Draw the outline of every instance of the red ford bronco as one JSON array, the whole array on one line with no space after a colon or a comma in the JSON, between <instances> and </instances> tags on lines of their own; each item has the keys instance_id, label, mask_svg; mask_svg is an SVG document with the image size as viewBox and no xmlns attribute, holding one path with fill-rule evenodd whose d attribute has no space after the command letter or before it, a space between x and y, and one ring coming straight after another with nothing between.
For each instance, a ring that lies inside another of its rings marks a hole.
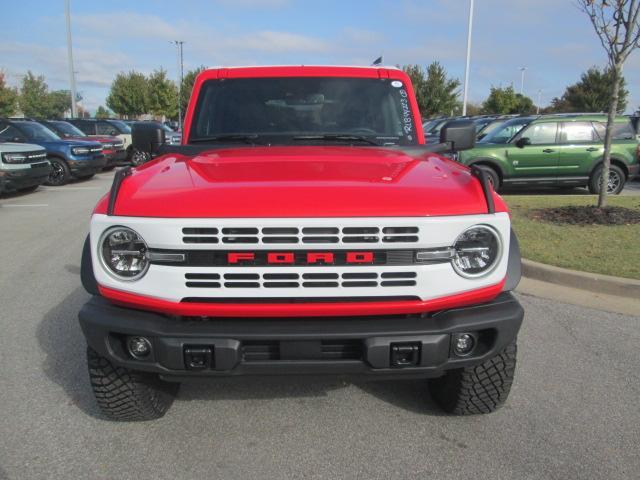
<instances>
[{"instance_id":1,"label":"red ford bronco","mask_svg":"<svg viewBox=\"0 0 640 480\"><path fill-rule=\"evenodd\" d=\"M517 336L524 310L510 292L520 280L520 254L506 205L491 187L483 171L462 166L441 155L474 147L475 125L466 121L452 121L441 130L440 144L425 145L417 103L408 76L393 67L292 67L211 68L196 78L181 145L164 145L164 131L152 123L134 125L133 146L156 157L143 166L118 170L111 189L96 206L82 257L82 283L93 296L78 314L87 343L90 380L100 408L113 420L144 420L158 418L167 411L182 381L220 376L290 374L332 374L374 378L413 378L426 383L435 401L447 412L467 414L492 412L506 400L514 376Z\"/></svg>"}]
</instances>

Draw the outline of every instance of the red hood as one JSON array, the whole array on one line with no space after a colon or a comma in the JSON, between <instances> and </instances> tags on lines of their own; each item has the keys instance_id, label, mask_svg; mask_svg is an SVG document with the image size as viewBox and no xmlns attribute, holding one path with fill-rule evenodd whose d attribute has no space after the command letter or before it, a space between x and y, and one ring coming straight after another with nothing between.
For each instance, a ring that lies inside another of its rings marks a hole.
<instances>
[{"instance_id":1,"label":"red hood","mask_svg":"<svg viewBox=\"0 0 640 480\"><path fill-rule=\"evenodd\" d=\"M114 213L123 216L164 217L303 217L431 216L487 213L487 207L480 184L465 167L433 154L423 154L419 157L411 156L399 150L388 148L331 146L333 147L250 147L214 150L191 157L180 155L165 155L137 169L122 183ZM507 211L503 201L496 195L496 211ZM95 211L103 213L106 209L106 197Z\"/></svg>"},{"instance_id":2,"label":"red hood","mask_svg":"<svg viewBox=\"0 0 640 480\"><path fill-rule=\"evenodd\" d=\"M64 139L71 140L92 141L102 143L113 143L114 140L118 139L106 136L86 135L88 136L65 136Z\"/></svg>"}]
</instances>

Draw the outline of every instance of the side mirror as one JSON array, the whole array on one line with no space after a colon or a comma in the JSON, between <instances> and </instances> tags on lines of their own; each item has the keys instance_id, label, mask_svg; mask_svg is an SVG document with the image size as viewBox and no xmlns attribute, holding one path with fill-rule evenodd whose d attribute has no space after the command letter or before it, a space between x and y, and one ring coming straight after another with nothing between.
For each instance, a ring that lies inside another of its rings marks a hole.
<instances>
[{"instance_id":1,"label":"side mirror","mask_svg":"<svg viewBox=\"0 0 640 480\"><path fill-rule=\"evenodd\" d=\"M476 128L474 123L469 120L454 120L446 123L440 130L440 143L446 143L451 145L451 150L452 152L467 150L474 148L476 139Z\"/></svg>"},{"instance_id":2,"label":"side mirror","mask_svg":"<svg viewBox=\"0 0 640 480\"><path fill-rule=\"evenodd\" d=\"M165 133L162 128L152 123L142 122L134 123L132 127L132 144L133 148L141 152L147 153L151 156L154 156L158 154L161 146L165 143Z\"/></svg>"},{"instance_id":3,"label":"side mirror","mask_svg":"<svg viewBox=\"0 0 640 480\"><path fill-rule=\"evenodd\" d=\"M526 146L532 145L531 144L531 142L529 138L527 137L522 137L516 141L515 144L518 148L523 148Z\"/></svg>"}]
</instances>

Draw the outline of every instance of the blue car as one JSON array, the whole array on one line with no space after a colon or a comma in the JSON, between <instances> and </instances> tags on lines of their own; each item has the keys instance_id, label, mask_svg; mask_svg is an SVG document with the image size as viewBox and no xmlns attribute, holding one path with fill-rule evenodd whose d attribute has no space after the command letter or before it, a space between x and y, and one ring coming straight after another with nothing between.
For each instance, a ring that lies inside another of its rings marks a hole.
<instances>
[{"instance_id":1,"label":"blue car","mask_svg":"<svg viewBox=\"0 0 640 480\"><path fill-rule=\"evenodd\" d=\"M46 150L47 158L51 164L51 172L46 184L55 186L64 185L72 178L86 179L91 177L105 166L106 160L102 150L102 146L99 142L79 140L65 140L46 127L34 121L26 120L6 120L0 119L0 141L5 141L35 144L41 146Z\"/></svg>"}]
</instances>

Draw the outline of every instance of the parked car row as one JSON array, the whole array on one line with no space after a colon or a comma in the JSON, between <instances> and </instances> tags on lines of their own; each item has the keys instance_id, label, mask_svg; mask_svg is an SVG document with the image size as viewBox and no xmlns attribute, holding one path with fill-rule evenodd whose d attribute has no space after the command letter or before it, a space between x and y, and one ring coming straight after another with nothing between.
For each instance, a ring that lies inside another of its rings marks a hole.
<instances>
[{"instance_id":1,"label":"parked car row","mask_svg":"<svg viewBox=\"0 0 640 480\"><path fill-rule=\"evenodd\" d=\"M139 165L148 160L148 156L136 151L132 146L130 125L126 121L111 119L91 119L39 120L24 118L0 119L0 194L18 191L30 191L42 184L57 186L64 185L72 179L88 179L101 170L111 170L117 166L126 164ZM167 144L179 144L182 136L163 123L156 122L165 132L165 140Z\"/></svg>"},{"instance_id":2,"label":"parked car row","mask_svg":"<svg viewBox=\"0 0 640 480\"><path fill-rule=\"evenodd\" d=\"M462 152L455 157L457 161L469 166L475 165L485 171L496 189L521 186L588 187L591 193L599 193L602 171L602 163L607 116L600 114L557 114L551 115L514 116L487 119L488 117L469 118L477 125L477 143L474 149ZM639 174L640 146L636 130L629 117L620 116L615 119L611 152L611 164L608 186L608 194L619 194L627 182ZM451 119L439 118L426 123L432 133L437 131ZM430 142L438 141L431 132Z\"/></svg>"}]
</instances>

